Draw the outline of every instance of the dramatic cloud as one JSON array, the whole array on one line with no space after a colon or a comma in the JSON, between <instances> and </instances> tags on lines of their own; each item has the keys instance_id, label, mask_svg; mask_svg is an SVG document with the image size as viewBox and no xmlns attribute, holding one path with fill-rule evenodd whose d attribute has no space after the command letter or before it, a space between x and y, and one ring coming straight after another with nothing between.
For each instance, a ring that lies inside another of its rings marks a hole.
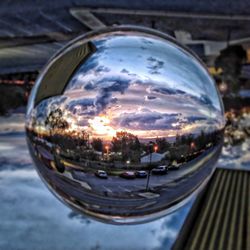
<instances>
[{"instance_id":1,"label":"dramatic cloud","mask_svg":"<svg viewBox=\"0 0 250 250\"><path fill-rule=\"evenodd\" d=\"M139 80L158 81L159 84L167 83L170 89L174 89L178 86L178 94L186 93L198 97L202 95L209 95L214 107L220 110L220 104L217 97L217 92L213 86L214 84L204 68L190 55L182 49L176 46L171 43L167 43L160 39L159 40L154 37L142 37L136 34L126 34L126 36L122 36L122 33L100 37L92 40L97 49L83 64L79 69L69 84L67 89L75 88L79 85L88 83L91 76L97 77L101 75L111 74L119 74L130 76L134 76L134 80ZM140 53L143 47L144 52ZM202 100L207 102L208 100Z\"/></svg>"},{"instance_id":2,"label":"dramatic cloud","mask_svg":"<svg viewBox=\"0 0 250 250\"><path fill-rule=\"evenodd\" d=\"M36 119L43 119L49 114L51 110L54 110L61 106L66 102L67 98L66 96L53 96L55 97L51 97L42 101L37 105L35 110L36 112Z\"/></svg>"},{"instance_id":3,"label":"dramatic cloud","mask_svg":"<svg viewBox=\"0 0 250 250\"><path fill-rule=\"evenodd\" d=\"M150 93L159 93L165 95L181 95L187 99L187 100L189 99L194 101L200 104L200 105L204 105L207 106L212 109L216 109L216 108L213 103L211 99L207 95L203 94L202 94L198 97L194 95L189 94L184 91L177 89L162 87L154 87L150 88Z\"/></svg>"},{"instance_id":4,"label":"dramatic cloud","mask_svg":"<svg viewBox=\"0 0 250 250\"><path fill-rule=\"evenodd\" d=\"M124 73L129 73L129 71L125 69L123 69L119 72Z\"/></svg>"},{"instance_id":5,"label":"dramatic cloud","mask_svg":"<svg viewBox=\"0 0 250 250\"><path fill-rule=\"evenodd\" d=\"M83 115L94 115L94 112L89 108L94 107L94 99L92 98L86 98L84 99L78 99L70 101L66 106L66 109L70 111L72 114Z\"/></svg>"},{"instance_id":6,"label":"dramatic cloud","mask_svg":"<svg viewBox=\"0 0 250 250\"><path fill-rule=\"evenodd\" d=\"M15 113L10 116L7 117L3 116L5 117L0 116L0 136L1 134L12 133L16 133L23 132L24 128L24 119L25 115L21 113L19 114L15 114ZM0 151L1 153L1 149Z\"/></svg>"},{"instance_id":7,"label":"dramatic cloud","mask_svg":"<svg viewBox=\"0 0 250 250\"><path fill-rule=\"evenodd\" d=\"M124 94L125 90L128 88L131 81L131 79L127 77L118 75L116 75L111 76L107 76L97 79L97 80L87 84L84 87L85 90L90 91L96 91L96 97L93 103L93 105L95 109L95 115L97 115L104 111L106 107L110 104L114 104L117 102L117 98L112 97L112 94L116 92L123 94Z\"/></svg>"},{"instance_id":8,"label":"dramatic cloud","mask_svg":"<svg viewBox=\"0 0 250 250\"><path fill-rule=\"evenodd\" d=\"M147 110L141 110L141 112L135 113L125 113L121 114L118 118L115 118L112 122L114 126L132 130L177 130L182 128L186 125L200 121L206 120L206 118L197 116L184 117L179 113L174 113L170 114L164 113L154 112Z\"/></svg>"},{"instance_id":9,"label":"dramatic cloud","mask_svg":"<svg viewBox=\"0 0 250 250\"><path fill-rule=\"evenodd\" d=\"M169 130L181 130L188 125L196 123L200 127L209 125L213 127L214 119L221 116L220 108L213 84L205 71L194 58L180 48L176 47L171 43L167 43L162 40L158 40L153 37L143 37L134 33L124 36L117 35L99 36L92 40L97 50L87 58L74 75L65 89L64 96L56 96L47 100L36 109L36 117L39 125L43 123L44 116L51 110L56 107L66 110L67 115L77 117L79 126L88 126L87 121L101 115L108 116L110 123L115 129L142 130L152 130L153 137L158 129L162 129L162 134L168 134ZM142 108L150 110L144 112ZM145 48L142 54L141 47Z\"/></svg>"},{"instance_id":10,"label":"dramatic cloud","mask_svg":"<svg viewBox=\"0 0 250 250\"><path fill-rule=\"evenodd\" d=\"M151 87L151 92L154 92L166 95L182 95L187 93L181 90L171 88L163 87L153 87L152 89Z\"/></svg>"},{"instance_id":11,"label":"dramatic cloud","mask_svg":"<svg viewBox=\"0 0 250 250\"><path fill-rule=\"evenodd\" d=\"M148 63L147 68L149 69L149 73L152 74L157 74L161 73L158 71L163 68L164 62L152 57L152 56L148 58L147 59Z\"/></svg>"},{"instance_id":12,"label":"dramatic cloud","mask_svg":"<svg viewBox=\"0 0 250 250\"><path fill-rule=\"evenodd\" d=\"M96 68L95 69L96 72L110 72L111 70L111 69L107 67L100 65L102 66L99 66Z\"/></svg>"},{"instance_id":13,"label":"dramatic cloud","mask_svg":"<svg viewBox=\"0 0 250 250\"><path fill-rule=\"evenodd\" d=\"M146 96L145 97L146 102L147 101L154 100L158 97L152 96L148 96L150 95Z\"/></svg>"}]
</instances>

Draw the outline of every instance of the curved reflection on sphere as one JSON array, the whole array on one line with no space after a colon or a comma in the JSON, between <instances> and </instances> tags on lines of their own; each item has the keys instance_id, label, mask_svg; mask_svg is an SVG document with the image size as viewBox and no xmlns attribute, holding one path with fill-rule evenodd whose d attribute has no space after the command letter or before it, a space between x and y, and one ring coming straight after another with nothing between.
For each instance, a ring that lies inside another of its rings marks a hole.
<instances>
[{"instance_id":1,"label":"curved reflection on sphere","mask_svg":"<svg viewBox=\"0 0 250 250\"><path fill-rule=\"evenodd\" d=\"M67 46L50 61L38 79L30 97L27 114L26 127L28 144L38 172L53 193L71 207L94 218L111 223L139 223L160 217L180 206L205 184L212 173L221 148L224 124L223 108L213 81L200 61L186 49L164 34L152 30L133 27L116 27L88 34L77 39Z\"/></svg>"}]
</instances>

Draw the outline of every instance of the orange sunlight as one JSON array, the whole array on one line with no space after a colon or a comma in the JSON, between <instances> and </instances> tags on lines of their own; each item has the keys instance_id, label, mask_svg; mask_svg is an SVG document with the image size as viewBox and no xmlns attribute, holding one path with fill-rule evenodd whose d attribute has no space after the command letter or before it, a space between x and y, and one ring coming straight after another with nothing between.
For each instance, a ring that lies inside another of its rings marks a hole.
<instances>
[{"instance_id":1,"label":"orange sunlight","mask_svg":"<svg viewBox=\"0 0 250 250\"><path fill-rule=\"evenodd\" d=\"M105 116L97 116L92 119L89 119L88 121L93 133L92 136L97 136L107 140L108 139L112 139L116 134L116 130L110 126L110 119Z\"/></svg>"}]
</instances>

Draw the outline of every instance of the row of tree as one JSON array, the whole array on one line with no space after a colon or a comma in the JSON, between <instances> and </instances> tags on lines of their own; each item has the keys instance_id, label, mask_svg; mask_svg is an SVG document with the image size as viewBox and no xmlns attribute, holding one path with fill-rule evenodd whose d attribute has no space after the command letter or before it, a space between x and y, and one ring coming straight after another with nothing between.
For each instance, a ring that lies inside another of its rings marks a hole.
<instances>
[{"instance_id":1,"label":"row of tree","mask_svg":"<svg viewBox=\"0 0 250 250\"><path fill-rule=\"evenodd\" d=\"M165 138L157 138L153 141L142 143L137 136L131 133L124 131L117 132L115 137L113 137L110 143L105 142L100 138L93 138L90 142L90 136L85 130L81 130L66 132L69 127L68 122L64 119L62 110L58 108L50 112L45 121L45 125L49 132L45 139L64 150L71 150L75 154L94 155L94 151L102 152L103 155L109 155L108 159L119 160L124 161L139 162L143 153L147 154L155 152L163 154L169 151L178 154L178 149L182 149L184 150L179 150L187 153L191 151L198 151L205 148L208 143L212 143L214 145L219 141L219 131L208 133L201 131L199 135L188 134L182 135L177 134L174 142L170 142Z\"/></svg>"}]
</instances>

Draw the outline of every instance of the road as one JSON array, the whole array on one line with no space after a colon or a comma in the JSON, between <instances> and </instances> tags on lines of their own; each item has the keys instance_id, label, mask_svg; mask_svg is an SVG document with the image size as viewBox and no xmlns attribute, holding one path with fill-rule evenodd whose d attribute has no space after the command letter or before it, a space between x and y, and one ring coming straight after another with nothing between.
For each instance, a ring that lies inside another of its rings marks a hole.
<instances>
[{"instance_id":1,"label":"road","mask_svg":"<svg viewBox=\"0 0 250 250\"><path fill-rule=\"evenodd\" d=\"M84 173L86 172L70 169L69 168L69 173L67 176L80 182L81 183L86 183L89 188L97 192L107 192L111 195L116 196L116 194L127 193L141 192L145 191L146 186L147 178L125 179L118 176L109 176L108 179L102 179L95 176L94 173ZM215 148L211 148L195 159L185 164L178 170L169 170L168 174L160 175L153 175L151 174L150 178L149 187L152 189L159 187L171 187L177 186L180 180L185 178L185 176L189 175L194 172L199 170L206 161L211 158L214 153L217 149Z\"/></svg>"},{"instance_id":2,"label":"road","mask_svg":"<svg viewBox=\"0 0 250 250\"><path fill-rule=\"evenodd\" d=\"M40 161L36 163L39 171L52 190L77 209L87 211L98 214L98 213L115 216L137 216L161 211L182 200L198 188L201 184L211 173L216 159L219 154L219 150L209 150L203 155L190 162L180 170L174 171L169 171L169 175L157 176L151 176L150 183L150 192L146 192L145 188L146 184L146 179L138 179L128 180L115 176L110 177L106 180L95 177L93 174L80 173L82 181L75 180L67 174L61 174L43 166Z\"/></svg>"}]
</instances>

